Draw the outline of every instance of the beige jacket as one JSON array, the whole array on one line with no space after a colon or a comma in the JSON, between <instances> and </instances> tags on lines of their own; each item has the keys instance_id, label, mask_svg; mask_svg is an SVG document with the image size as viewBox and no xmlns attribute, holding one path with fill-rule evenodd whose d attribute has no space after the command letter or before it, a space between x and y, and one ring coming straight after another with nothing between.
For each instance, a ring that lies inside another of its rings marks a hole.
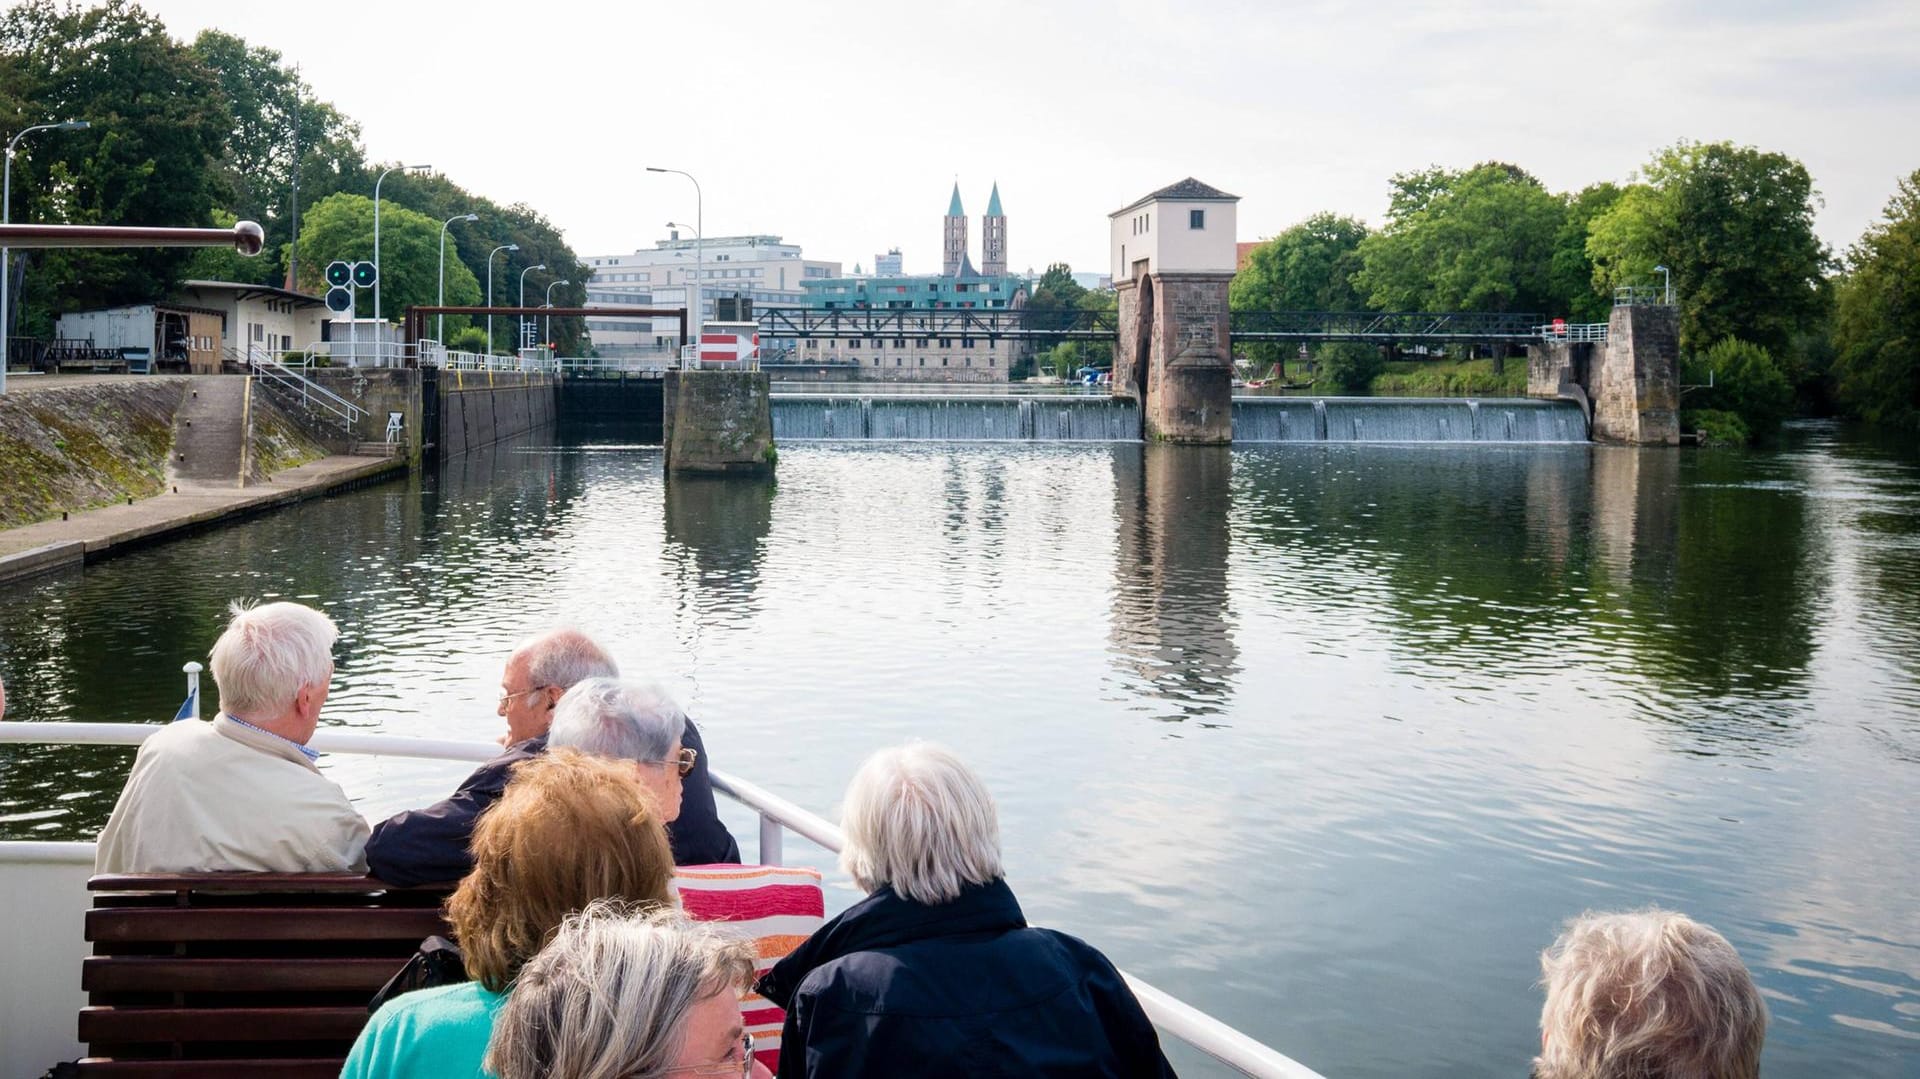
<instances>
[{"instance_id":1,"label":"beige jacket","mask_svg":"<svg viewBox=\"0 0 1920 1079\"><path fill-rule=\"evenodd\" d=\"M301 872L364 872L368 826L338 786L325 778L291 742L244 727L222 714L210 722L191 720L176 722L150 736L140 748L120 799L97 840L96 872L103 873L238 871Z\"/></svg>"}]
</instances>

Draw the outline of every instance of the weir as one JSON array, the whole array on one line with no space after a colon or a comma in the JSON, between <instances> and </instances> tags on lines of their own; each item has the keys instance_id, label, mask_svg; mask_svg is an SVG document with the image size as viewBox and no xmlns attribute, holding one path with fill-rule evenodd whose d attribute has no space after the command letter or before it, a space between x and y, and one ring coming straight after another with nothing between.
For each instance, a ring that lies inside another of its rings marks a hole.
<instances>
[{"instance_id":1,"label":"weir","mask_svg":"<svg viewBox=\"0 0 1920 1079\"><path fill-rule=\"evenodd\" d=\"M1067 441L1126 442L1142 440L1139 404L1127 398L1022 396L772 394L773 435L779 440L1002 441ZM1574 402L1514 398L1484 399L1242 397L1231 400L1232 436L1235 443L1356 442L1580 443L1589 439L1584 411Z\"/></svg>"}]
</instances>

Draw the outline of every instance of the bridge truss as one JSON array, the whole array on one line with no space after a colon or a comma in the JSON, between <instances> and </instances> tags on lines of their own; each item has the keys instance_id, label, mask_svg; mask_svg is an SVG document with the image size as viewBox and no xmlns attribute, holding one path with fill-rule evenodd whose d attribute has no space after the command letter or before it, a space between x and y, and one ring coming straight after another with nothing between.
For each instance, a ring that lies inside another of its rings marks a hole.
<instances>
[{"instance_id":1,"label":"bridge truss","mask_svg":"<svg viewBox=\"0 0 1920 1079\"><path fill-rule=\"evenodd\" d=\"M798 340L844 338L972 338L993 341L1013 340L1047 344L1069 341L1111 342L1120 334L1117 311L1043 312L940 308L857 309L776 309L763 311L758 319L762 340ZM1228 331L1233 342L1361 342L1398 345L1513 342L1522 343L1554 336L1554 328L1539 314L1494 312L1339 312L1231 311Z\"/></svg>"}]
</instances>

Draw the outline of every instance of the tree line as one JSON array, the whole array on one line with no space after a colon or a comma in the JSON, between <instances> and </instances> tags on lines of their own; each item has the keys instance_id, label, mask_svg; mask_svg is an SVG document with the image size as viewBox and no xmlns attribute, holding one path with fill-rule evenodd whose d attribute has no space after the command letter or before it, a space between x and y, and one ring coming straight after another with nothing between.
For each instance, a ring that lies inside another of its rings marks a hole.
<instances>
[{"instance_id":1,"label":"tree line","mask_svg":"<svg viewBox=\"0 0 1920 1079\"><path fill-rule=\"evenodd\" d=\"M1727 143L1682 142L1657 152L1632 183L1596 183L1574 193L1555 193L1517 165L1494 161L1459 170L1434 167L1392 177L1387 215L1377 230L1352 217L1318 213L1257 246L1230 288L1235 309L1344 311L1381 310L1534 312L1575 322L1605 322L1619 287L1672 288L1679 310L1686 423L1729 442L1767 436L1789 414L1839 412L1920 431L1920 170L1901 180L1883 219L1838 259L1812 229L1817 193L1804 165L1785 155ZM1381 369L1378 349L1335 344L1319 350L1319 374L1340 390L1364 391ZM1275 346L1254 346L1268 361L1279 358Z\"/></svg>"},{"instance_id":2,"label":"tree line","mask_svg":"<svg viewBox=\"0 0 1920 1079\"><path fill-rule=\"evenodd\" d=\"M13 168L13 221L206 227L253 219L264 227L268 246L257 259L218 249L105 249L14 251L14 333L47 338L59 313L163 299L184 280L213 279L325 292L322 274L328 262L372 260L373 186L385 163L367 161L357 124L325 101L275 52L219 30L202 31L190 44L173 39L159 19L128 0L110 0L91 8L29 0L0 16L0 125L9 134L35 124L82 118L88 130L39 132L19 144ZM556 306L582 306L589 270L546 218L524 203L505 206L467 191L444 176L395 172L381 186L382 315L395 319L410 305L435 303L438 292L440 234L443 221L472 212L478 221L455 221L446 232L446 300L456 305L481 303L489 255L496 247L518 245L493 259L495 303L515 303L522 270L542 263L549 269L528 274L529 304L544 302L549 281L572 281L552 291ZM585 348L583 320L555 318L552 334L563 355ZM497 346L513 347L514 319L495 319ZM484 332L474 329L462 341L470 348L485 345ZM449 335L466 328L465 319L448 319ZM371 296L361 296L359 315L371 316Z\"/></svg>"}]
</instances>

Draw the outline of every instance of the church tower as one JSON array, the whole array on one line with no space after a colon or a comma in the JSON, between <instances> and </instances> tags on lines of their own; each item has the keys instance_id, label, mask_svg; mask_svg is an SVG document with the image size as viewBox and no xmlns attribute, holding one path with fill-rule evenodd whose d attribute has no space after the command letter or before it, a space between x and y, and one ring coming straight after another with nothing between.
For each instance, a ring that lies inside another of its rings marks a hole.
<instances>
[{"instance_id":1,"label":"church tower","mask_svg":"<svg viewBox=\"0 0 1920 1079\"><path fill-rule=\"evenodd\" d=\"M982 274L989 276L1003 276L1007 273L1006 219L1003 213L996 182L993 187L988 206L983 219L983 251Z\"/></svg>"},{"instance_id":2,"label":"church tower","mask_svg":"<svg viewBox=\"0 0 1920 1079\"><path fill-rule=\"evenodd\" d=\"M968 228L956 180L948 211L944 221L943 276L954 277L959 276L962 266L967 263Z\"/></svg>"}]
</instances>

